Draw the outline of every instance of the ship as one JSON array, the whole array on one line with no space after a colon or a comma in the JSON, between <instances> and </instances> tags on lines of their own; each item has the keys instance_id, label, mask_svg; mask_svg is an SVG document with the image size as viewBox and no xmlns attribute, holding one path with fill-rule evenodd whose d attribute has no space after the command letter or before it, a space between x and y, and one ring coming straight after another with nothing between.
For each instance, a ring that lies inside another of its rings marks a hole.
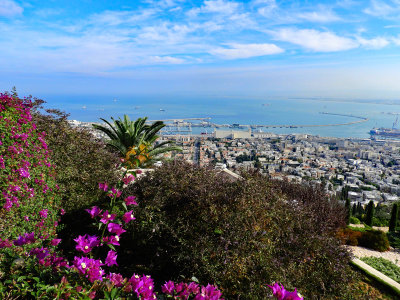
<instances>
[{"instance_id":1,"label":"ship","mask_svg":"<svg viewBox=\"0 0 400 300\"><path fill-rule=\"evenodd\" d=\"M394 123L393 124L392 128L374 128L368 132L372 135L380 136L385 137L400 138L400 129L396 128L398 121L398 115Z\"/></svg>"}]
</instances>

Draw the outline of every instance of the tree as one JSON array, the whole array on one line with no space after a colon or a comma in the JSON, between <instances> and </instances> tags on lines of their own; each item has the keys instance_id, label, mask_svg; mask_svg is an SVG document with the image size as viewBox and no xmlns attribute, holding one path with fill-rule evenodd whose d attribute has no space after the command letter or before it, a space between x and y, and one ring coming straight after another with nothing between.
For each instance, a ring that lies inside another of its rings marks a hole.
<instances>
[{"instance_id":1,"label":"tree","mask_svg":"<svg viewBox=\"0 0 400 300\"><path fill-rule=\"evenodd\" d=\"M350 201L347 197L345 204L346 216L346 224L349 224L350 223L351 209L350 211L351 207Z\"/></svg>"},{"instance_id":2,"label":"tree","mask_svg":"<svg viewBox=\"0 0 400 300\"><path fill-rule=\"evenodd\" d=\"M158 155L172 151L181 151L181 148L174 146L167 146L165 145L174 143L171 141L167 141L156 144L155 142L160 136L156 134L166 125L161 121L156 121L150 125L146 124L147 118L139 118L135 121L131 121L127 115L124 115L124 118L116 120L112 117L113 124L104 119L100 119L108 125L108 126L93 124L94 128L101 131L107 135L110 140L106 142L109 146L117 151L121 158L125 159L131 167L145 167L151 165L156 159Z\"/></svg>"},{"instance_id":3,"label":"tree","mask_svg":"<svg viewBox=\"0 0 400 300\"><path fill-rule=\"evenodd\" d=\"M352 215L355 216L356 216L357 211L357 207L355 203L354 203L352 207Z\"/></svg>"},{"instance_id":4,"label":"tree","mask_svg":"<svg viewBox=\"0 0 400 300\"><path fill-rule=\"evenodd\" d=\"M389 231L393 232L396 231L398 216L398 205L399 204L395 203L392 208L391 217L389 225Z\"/></svg>"},{"instance_id":5,"label":"tree","mask_svg":"<svg viewBox=\"0 0 400 300\"><path fill-rule=\"evenodd\" d=\"M375 209L373 201L371 200L368 204L367 208L366 217L365 223L369 226L372 226L372 222L374 215L374 211Z\"/></svg>"}]
</instances>

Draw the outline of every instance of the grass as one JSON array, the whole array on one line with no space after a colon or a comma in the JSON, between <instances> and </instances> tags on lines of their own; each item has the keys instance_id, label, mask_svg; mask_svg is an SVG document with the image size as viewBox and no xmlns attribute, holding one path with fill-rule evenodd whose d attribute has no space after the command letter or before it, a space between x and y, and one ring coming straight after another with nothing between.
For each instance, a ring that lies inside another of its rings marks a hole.
<instances>
[{"instance_id":1,"label":"grass","mask_svg":"<svg viewBox=\"0 0 400 300\"><path fill-rule=\"evenodd\" d=\"M365 258L361 258L361 260L377 270L394 280L400 283L400 267L399 267L390 261L386 259L382 258L370 257L363 257Z\"/></svg>"}]
</instances>

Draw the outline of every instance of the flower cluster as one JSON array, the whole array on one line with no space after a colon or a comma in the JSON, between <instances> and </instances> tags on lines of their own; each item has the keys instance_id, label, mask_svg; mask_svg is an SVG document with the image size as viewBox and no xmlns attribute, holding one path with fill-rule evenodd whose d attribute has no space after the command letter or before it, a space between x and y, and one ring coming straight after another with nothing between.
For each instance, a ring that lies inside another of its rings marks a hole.
<instances>
[{"instance_id":1,"label":"flower cluster","mask_svg":"<svg viewBox=\"0 0 400 300\"><path fill-rule=\"evenodd\" d=\"M208 284L207 286L203 286L199 287L199 285L193 282L189 283L190 284L184 283L177 283L177 284L172 281L168 281L162 286L162 290L165 294L173 297L176 299L187 299L191 296L193 296L195 300L217 300L222 299L222 294L215 286Z\"/></svg>"},{"instance_id":2,"label":"flower cluster","mask_svg":"<svg viewBox=\"0 0 400 300\"><path fill-rule=\"evenodd\" d=\"M268 284L268 287L272 289L273 295L276 299L281 300L303 300L303 297L300 297L297 292L297 289L296 289L292 292L287 291L283 286L277 283L276 282L273 286L269 286Z\"/></svg>"}]
</instances>

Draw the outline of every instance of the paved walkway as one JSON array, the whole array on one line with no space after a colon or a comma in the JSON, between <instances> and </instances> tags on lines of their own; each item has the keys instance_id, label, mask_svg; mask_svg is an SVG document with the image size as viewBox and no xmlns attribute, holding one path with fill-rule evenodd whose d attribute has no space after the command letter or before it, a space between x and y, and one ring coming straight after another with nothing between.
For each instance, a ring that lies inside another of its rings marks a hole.
<instances>
[{"instance_id":1,"label":"paved walkway","mask_svg":"<svg viewBox=\"0 0 400 300\"><path fill-rule=\"evenodd\" d=\"M362 247L358 246L346 246L353 254L354 256L358 258L367 257L381 257L387 259L395 264L400 267L400 253L396 251L390 251L382 252L376 251Z\"/></svg>"}]
</instances>

